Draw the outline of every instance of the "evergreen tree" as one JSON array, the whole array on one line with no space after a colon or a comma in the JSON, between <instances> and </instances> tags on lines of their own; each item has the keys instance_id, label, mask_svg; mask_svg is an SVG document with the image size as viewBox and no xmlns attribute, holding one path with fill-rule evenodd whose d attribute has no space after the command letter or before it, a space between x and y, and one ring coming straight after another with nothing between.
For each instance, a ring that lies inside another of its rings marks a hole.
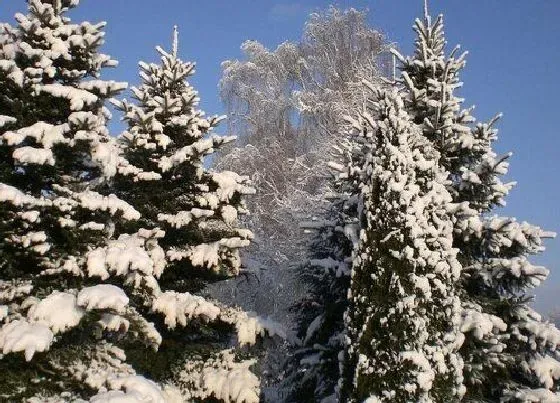
<instances>
[{"instance_id":1,"label":"evergreen tree","mask_svg":"<svg viewBox=\"0 0 560 403\"><path fill-rule=\"evenodd\" d=\"M2 351L0 392L3 399L14 401L35 396L40 402L56 396L67 399L91 396L101 389L112 388L111 379L115 377L126 383L128 392L141 388L152 390L154 396L164 396L160 388L135 374L118 345L125 332L127 339L157 347L161 337L130 303L121 281L114 278L94 276L95 270L106 264L153 266L154 260L146 253L133 257L100 255L118 222L138 219L141 213L115 196L97 192L99 185L118 170L126 167L105 127L109 114L104 105L106 100L125 88L127 84L99 80L101 69L117 65L109 56L99 53L103 40L103 24L73 23L65 16L68 10L78 5L78 0L28 0L28 15L16 14L17 26L2 25L0 37L0 167L0 255L0 347Z\"/></svg>"},{"instance_id":2,"label":"evergreen tree","mask_svg":"<svg viewBox=\"0 0 560 403\"><path fill-rule=\"evenodd\" d=\"M347 307L347 294L349 283L352 252L354 246L351 239L357 228L357 198L353 195L346 193L333 193L330 204L322 220L317 220L304 225L308 231L316 232L308 246L311 252L308 260L301 268L300 278L309 288L309 292L294 308L296 314L297 326L296 330L301 343L286 363L283 387L287 395L287 401L301 402L312 401L330 401L335 398L335 390L339 377L339 355L344 348L343 332L344 328L344 313Z\"/></svg>"},{"instance_id":3,"label":"evergreen tree","mask_svg":"<svg viewBox=\"0 0 560 403\"><path fill-rule=\"evenodd\" d=\"M308 244L309 258L300 268L299 277L309 290L306 295L293 308L296 315L296 332L302 343L287 360L283 385L287 395L287 401L302 402L311 401L332 402L336 401L336 390L340 376L340 360L343 356L346 346L344 342L344 316L348 302L347 295L349 287L353 256L358 245L360 226L363 219L363 207L360 185L365 173L363 170L366 157L371 150L372 143L365 136L353 136L352 124L362 127L362 123L347 116L347 129L340 136L338 144L333 146L332 161L328 164L334 175L331 185L325 190L324 201L324 210L310 221L299 224L307 231L313 234ZM364 95L375 97L377 86L370 85L364 88Z\"/></svg>"},{"instance_id":4,"label":"evergreen tree","mask_svg":"<svg viewBox=\"0 0 560 403\"><path fill-rule=\"evenodd\" d=\"M194 72L194 64L182 61L177 55L178 37L175 29L172 53L156 48L161 57L161 64L140 62L141 86L132 89L134 102L113 101L123 113L128 127L121 140L124 157L131 165L115 177L112 186L118 196L135 207L143 215L140 220L117 227L117 231L137 234L151 233L150 245L165 254L165 260L150 281L135 281L134 299L147 307L146 316L152 314L157 329L164 337L157 355L148 356L130 346L132 362L156 380L177 383L186 399L199 401L210 397L228 402L259 402L259 381L247 368L255 362L240 359L248 355L248 350L235 350L231 342L232 329L237 331L237 343L241 346L255 344L258 335L283 333L270 322L211 300L201 293L206 285L240 274L239 249L249 245L253 233L238 226L238 215L246 212L241 196L254 193L246 178L229 171L215 172L204 168L204 159L235 138L211 134L222 118L216 117L206 118L200 109L197 93L188 81ZM129 235L125 233L118 238L128 239Z\"/></svg>"},{"instance_id":5,"label":"evergreen tree","mask_svg":"<svg viewBox=\"0 0 560 403\"><path fill-rule=\"evenodd\" d=\"M455 203L465 203L475 215L468 217L458 215L455 219L453 246L460 250L458 258L463 268L460 291L463 307L461 327L466 339L460 351L465 363L466 398L473 399L536 401L556 398L553 393L560 375L556 352L560 338L560 333L553 325L546 322L528 305L530 290L546 278L548 272L545 268L532 265L527 257L543 250L543 239L554 235L525 222L519 223L513 218L493 216L494 209L505 204L505 198L515 183L503 183L500 177L507 172L509 154L498 157L491 147L498 136L494 126L500 115L486 123L477 123L471 115L472 109L461 109L463 100L456 95L456 90L462 85L459 76L465 64L465 54L457 56L458 46L446 57L442 15L432 22L426 10L424 20L417 19L414 28L417 35L415 54L408 59L395 52L401 63L402 75L398 82L405 92L407 111L421 127L424 135L440 154L439 163L449 174L447 187Z\"/></svg>"},{"instance_id":6,"label":"evergreen tree","mask_svg":"<svg viewBox=\"0 0 560 403\"><path fill-rule=\"evenodd\" d=\"M360 240L353 264L347 316L348 357L344 365L341 396L344 401L385 401L390 402L427 401L450 401L460 398L464 392L462 384L462 361L455 349L460 341L457 327L460 303L455 291L455 284L459 277L461 267L456 258L457 250L451 248L453 226L452 212L461 207L452 204L450 196L444 185L445 174L437 165L439 155L421 133L405 110L403 101L396 91L378 92L377 101L371 103L362 118L366 126L365 135L376 144L366 161L364 181L362 187L365 220L360 235ZM370 116L378 116L374 121Z\"/></svg>"}]
</instances>

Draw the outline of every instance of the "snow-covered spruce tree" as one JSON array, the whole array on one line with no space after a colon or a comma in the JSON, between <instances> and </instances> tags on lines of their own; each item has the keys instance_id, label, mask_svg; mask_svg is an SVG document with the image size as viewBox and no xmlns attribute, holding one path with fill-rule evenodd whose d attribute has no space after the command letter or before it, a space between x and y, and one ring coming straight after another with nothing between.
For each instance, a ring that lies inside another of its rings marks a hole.
<instances>
[{"instance_id":1,"label":"snow-covered spruce tree","mask_svg":"<svg viewBox=\"0 0 560 403\"><path fill-rule=\"evenodd\" d=\"M465 54L456 57L458 46L446 57L442 15L432 22L425 9L425 18L416 20L414 28L417 35L415 54L408 59L395 52L401 62L402 76L398 81L405 91L407 111L421 127L424 135L440 153L439 163L449 174L448 189L455 203L464 203L477 215L467 218L456 216L453 246L459 249L458 257L463 268L459 290L463 306L461 327L465 337L461 352L465 365L464 373L467 390L466 399L537 401L559 398L553 396L560 373L557 349L560 342L560 333L553 324L545 322L528 304L530 291L546 278L548 271L543 267L531 265L528 257L544 250L543 239L554 235L525 222L519 223L513 218L492 216L493 209L505 205L505 198L515 183L503 183L500 177L507 172L509 154L499 157L491 148L498 135L494 126L499 116L486 123L477 123L470 113L472 109L461 109L463 100L456 95L456 90L462 85L459 75L465 64Z\"/></svg>"},{"instance_id":2,"label":"snow-covered spruce tree","mask_svg":"<svg viewBox=\"0 0 560 403\"><path fill-rule=\"evenodd\" d=\"M246 178L230 171L210 171L203 166L204 158L235 138L215 135L213 131L222 118L206 118L200 109L198 94L187 80L194 74L194 63L182 61L177 55L177 32L175 28L173 48L170 54L157 46L161 64L140 62L141 86L132 89L134 101L112 101L123 112L128 128L122 135L121 142L124 157L130 162L134 175L116 175L112 185L115 193L135 207L142 215L142 219L116 229L139 234L146 232L156 235L150 239L150 245L165 254L166 260L154 274L157 280L137 284L134 299L145 304L163 338L158 353L146 356L144 352L129 346L131 361L156 380L176 382L187 400L202 400L210 397L228 402L259 402L259 381L247 368L255 362L235 359L249 354L246 350L234 350L231 342L233 330L237 330L237 341L240 346L255 344L258 335L282 333L270 323L234 308L228 308L200 294L206 285L240 274L239 249L249 245L253 233L238 226L238 215L246 212L242 196L254 193ZM130 235L124 234L119 239L128 240Z\"/></svg>"},{"instance_id":3,"label":"snow-covered spruce tree","mask_svg":"<svg viewBox=\"0 0 560 403\"><path fill-rule=\"evenodd\" d=\"M350 196L346 194L333 194L333 199L329 209L322 219L306 224L307 229L316 232L310 243L310 258L301 268L300 279L309 287L309 291L294 307L297 323L296 328L302 344L294 349L286 363L283 373L282 390L286 401L293 402L322 401L329 398L334 398L335 390L339 377L339 354L344 348L343 332L344 328L343 316L347 306L347 295L353 245L349 237L349 231L355 232L356 225L355 210L350 208Z\"/></svg>"},{"instance_id":4,"label":"snow-covered spruce tree","mask_svg":"<svg viewBox=\"0 0 560 403\"><path fill-rule=\"evenodd\" d=\"M336 401L336 389L340 376L340 360L346 347L344 341L344 313L347 309L348 293L353 256L358 245L360 226L363 219L362 195L360 185L363 180L365 160L373 144L367 137L353 135L355 125L363 127L361 120L346 117L347 127L340 137L338 144L333 147L333 160L328 164L333 174L333 179L324 197L324 212L310 221L301 223L300 226L313 235L308 244L308 259L300 268L298 276L307 288L307 292L293 307L296 325L295 327L301 343L286 360L282 389L287 401L302 402L311 401L332 402ZM372 99L376 96L379 86L364 86L363 93Z\"/></svg>"},{"instance_id":5,"label":"snow-covered spruce tree","mask_svg":"<svg viewBox=\"0 0 560 403\"><path fill-rule=\"evenodd\" d=\"M340 392L342 401L361 402L365 400L385 402L434 401L452 401L460 398L464 392L462 382L462 361L456 350L461 341L457 326L460 312L460 302L455 293L455 285L459 277L461 267L456 258L457 250L452 248L453 211L461 206L452 205L450 195L444 185L446 173L438 167L438 153L424 137L405 110L403 101L397 91L379 91L376 102L371 102L362 117L366 125L357 127L375 146L366 161L364 181L362 187L365 219L352 268L349 304L346 316L348 352L342 371L343 379Z\"/></svg>"},{"instance_id":6,"label":"snow-covered spruce tree","mask_svg":"<svg viewBox=\"0 0 560 403\"><path fill-rule=\"evenodd\" d=\"M160 337L151 324L137 313L118 278L92 276L100 264L98 248L103 249L117 222L139 219L139 212L114 195L101 194L95 191L105 179L126 166L105 127L109 114L104 105L106 100L125 88L126 84L99 80L101 69L117 63L98 51L104 40L103 23L72 23L66 15L68 10L78 5L78 0L28 0L28 15L16 14L17 26L2 25L0 35L0 204L0 322L0 350L0 393L2 400L17 401L34 396L37 400L87 398L102 389L123 388L127 390L110 392L115 396L133 393L137 387L162 399L163 393L160 388L135 374L118 345L125 332L127 339L157 347ZM135 264L153 265L153 260L141 248L134 257L112 256L113 261L134 260Z\"/></svg>"}]
</instances>

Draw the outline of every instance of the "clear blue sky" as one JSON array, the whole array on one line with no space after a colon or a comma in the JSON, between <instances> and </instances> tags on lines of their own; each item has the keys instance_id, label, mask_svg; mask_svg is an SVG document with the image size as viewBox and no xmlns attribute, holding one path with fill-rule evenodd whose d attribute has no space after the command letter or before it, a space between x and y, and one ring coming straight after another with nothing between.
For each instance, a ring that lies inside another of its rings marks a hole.
<instances>
[{"instance_id":1,"label":"clear blue sky","mask_svg":"<svg viewBox=\"0 0 560 403\"><path fill-rule=\"evenodd\" d=\"M466 70L463 75L464 87L462 92L467 104L476 104L476 115L481 119L488 119L497 112L504 112L504 117L499 126L501 139L497 145L498 152L514 151L509 178L519 183L508 199L508 205L502 212L539 225L548 230L560 232L560 165L557 160L560 149L560 125L555 123L560 114L558 103L560 84L557 74L560 70L560 0L472 0L430 0L432 14L445 14L447 39L450 47L458 43L470 53ZM203 106L209 115L223 112L218 96L217 85L220 75L220 64L224 59L240 57L239 45L246 39L259 40L271 49L285 40L295 40L300 37L303 24L309 12L327 7L331 2L315 0L295 1L257 0L82 0L82 5L70 15L76 20L85 19L95 22L103 20L108 22L105 51L120 61L120 67L105 74L107 78L137 83L137 60L157 61L154 45L160 44L169 49L172 26L178 23L180 31L180 56L197 62L197 73L193 81L200 93ZM381 30L405 52L412 51L413 35L411 26L415 17L422 14L422 0L345 0L334 3L341 7L369 8L371 24ZM547 266L552 271L549 280L537 290L537 308L544 313L560 302L560 239L548 241L548 250L534 261ZM0 21L13 21L14 12L25 10L25 0L0 0Z\"/></svg>"}]
</instances>

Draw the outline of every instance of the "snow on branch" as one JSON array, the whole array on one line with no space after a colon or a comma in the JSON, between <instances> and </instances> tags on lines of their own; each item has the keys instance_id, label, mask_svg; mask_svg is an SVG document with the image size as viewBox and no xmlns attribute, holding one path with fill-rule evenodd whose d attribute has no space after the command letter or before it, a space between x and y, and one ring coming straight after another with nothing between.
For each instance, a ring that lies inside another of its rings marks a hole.
<instances>
[{"instance_id":1,"label":"snow on branch","mask_svg":"<svg viewBox=\"0 0 560 403\"><path fill-rule=\"evenodd\" d=\"M34 124L14 131L9 131L3 134L2 139L8 146L13 146L21 144L26 138L33 138L37 144L41 144L44 148L48 149L52 148L53 145L68 142L63 135L69 131L68 124L54 125L43 122L38 122Z\"/></svg>"},{"instance_id":2,"label":"snow on branch","mask_svg":"<svg viewBox=\"0 0 560 403\"><path fill-rule=\"evenodd\" d=\"M66 187L58 185L53 185L54 190L70 197L73 201L69 202L64 202L68 199L59 198L61 203L59 208L64 209L73 209L76 205L77 202L80 207L92 212L99 211L108 212L112 215L121 214L124 220L136 220L140 218L141 214L130 205L113 194L106 196L96 192L89 190L81 192L74 192Z\"/></svg>"},{"instance_id":3,"label":"snow on branch","mask_svg":"<svg viewBox=\"0 0 560 403\"><path fill-rule=\"evenodd\" d=\"M193 266L206 268L217 272L221 271L221 261L226 260L230 261L233 270L237 271L240 266L238 249L250 245L250 239L238 237L232 237L230 238L223 238L218 241L210 243L203 243L196 245L184 250L178 249L170 249L166 254L171 261L189 259Z\"/></svg>"},{"instance_id":4,"label":"snow on branch","mask_svg":"<svg viewBox=\"0 0 560 403\"><path fill-rule=\"evenodd\" d=\"M174 228L181 228L187 226L193 219L205 217L209 217L214 215L214 211L212 210L194 208L189 211L181 211L177 213L173 214L167 214L159 213L157 217L159 221L166 222Z\"/></svg>"},{"instance_id":5,"label":"snow on branch","mask_svg":"<svg viewBox=\"0 0 560 403\"><path fill-rule=\"evenodd\" d=\"M23 297L29 295L33 289L32 281L26 280L12 280L8 281L4 280L0 280L0 302L5 303L11 302L15 299Z\"/></svg>"},{"instance_id":6,"label":"snow on branch","mask_svg":"<svg viewBox=\"0 0 560 403\"><path fill-rule=\"evenodd\" d=\"M35 165L55 165L54 155L50 149L38 148L27 146L16 148L12 154L13 159L18 163L24 165L32 164Z\"/></svg>"},{"instance_id":7,"label":"snow on branch","mask_svg":"<svg viewBox=\"0 0 560 403\"><path fill-rule=\"evenodd\" d=\"M286 331L280 324L275 322L270 319L261 317L252 312L245 312L235 308L224 307L217 303L211 302L200 296L191 295L190 293L179 293L172 291L168 291L159 295L153 300L152 309L156 312L164 314L165 318L165 324L172 329L179 325L184 326L194 319L198 319L206 322L221 321L235 326L237 334L237 341L240 346L247 345L254 345L259 336L267 336L271 337L278 336L284 339L287 338Z\"/></svg>"},{"instance_id":8,"label":"snow on branch","mask_svg":"<svg viewBox=\"0 0 560 403\"><path fill-rule=\"evenodd\" d=\"M27 316L30 320L46 324L51 330L55 334L63 332L78 325L85 313L84 309L78 306L75 295L71 293L56 291L32 306L29 310Z\"/></svg>"},{"instance_id":9,"label":"snow on branch","mask_svg":"<svg viewBox=\"0 0 560 403\"><path fill-rule=\"evenodd\" d=\"M157 296L153 302L152 309L156 312L164 314L165 318L165 324L172 329L176 327L177 323L182 326L186 326L188 322L194 319L200 319L207 322L216 320L220 314L221 310L218 306L208 301L200 296L192 295L189 293L179 293L172 291L168 291Z\"/></svg>"},{"instance_id":10,"label":"snow on branch","mask_svg":"<svg viewBox=\"0 0 560 403\"><path fill-rule=\"evenodd\" d=\"M135 376L108 378L109 391L102 392L94 396L90 399L90 403L140 402L161 403L178 403L183 401L178 391L171 387L164 388L167 390L162 390L156 383L141 376L135 375Z\"/></svg>"},{"instance_id":11,"label":"snow on branch","mask_svg":"<svg viewBox=\"0 0 560 403\"><path fill-rule=\"evenodd\" d=\"M260 399L260 380L248 369L257 362L253 360L237 361L233 350L223 350L217 357L199 361L191 360L187 361L177 376L179 385L189 400L213 398L228 403L258 403Z\"/></svg>"},{"instance_id":12,"label":"snow on branch","mask_svg":"<svg viewBox=\"0 0 560 403\"><path fill-rule=\"evenodd\" d=\"M225 144L234 140L234 138L230 137L211 136L211 137L198 140L192 144L181 148L169 157L166 156L162 157L158 163L158 167L164 172L171 170L174 167L184 163L187 161L196 160L206 155L213 153L216 147Z\"/></svg>"},{"instance_id":13,"label":"snow on branch","mask_svg":"<svg viewBox=\"0 0 560 403\"><path fill-rule=\"evenodd\" d=\"M284 339L288 338L286 332L283 326L276 322L268 318L259 317L255 312L246 312L236 309L229 309L223 311L219 318L223 321L229 323L235 326L237 333L238 344L241 346L246 345L253 345L256 343L258 336L267 336L271 337L278 336Z\"/></svg>"},{"instance_id":14,"label":"snow on branch","mask_svg":"<svg viewBox=\"0 0 560 403\"><path fill-rule=\"evenodd\" d=\"M135 371L130 365L126 363L126 356L124 351L116 346L105 341L91 345L83 345L72 349L80 349L75 352L72 359L61 362L55 358L52 362L53 366L63 373L67 372L69 376L77 381L85 384L90 388L97 390L107 387L108 380L117 377L125 377L135 375Z\"/></svg>"},{"instance_id":15,"label":"snow on branch","mask_svg":"<svg viewBox=\"0 0 560 403\"><path fill-rule=\"evenodd\" d=\"M91 251L87 254L87 271L89 276L97 276L104 280L108 279L112 273L118 276L122 276L126 278L131 282L137 281L136 276L138 275L146 279L150 284L154 284L155 279L149 279L154 277L158 278L162 274L166 264L164 250L157 244L157 240L163 236L164 232L158 229L150 230L142 229L135 234L121 234L117 240L109 241L107 246L95 249ZM157 288L156 284L153 288Z\"/></svg>"},{"instance_id":16,"label":"snow on branch","mask_svg":"<svg viewBox=\"0 0 560 403\"><path fill-rule=\"evenodd\" d=\"M96 192L90 191L85 191L85 192L73 194L79 202L81 207L94 211L96 210L107 211L114 215L120 212L125 220L136 220L140 218L140 213L130 205L113 194L108 196L104 196Z\"/></svg>"},{"instance_id":17,"label":"snow on branch","mask_svg":"<svg viewBox=\"0 0 560 403\"><path fill-rule=\"evenodd\" d=\"M47 93L55 97L68 99L70 103L70 109L74 111L80 111L86 106L92 105L98 101L98 97L89 91L56 83L54 84L49 84L37 85L35 89L38 96L41 93Z\"/></svg>"},{"instance_id":18,"label":"snow on branch","mask_svg":"<svg viewBox=\"0 0 560 403\"><path fill-rule=\"evenodd\" d=\"M128 87L128 82L118 82L111 80L88 80L78 83L78 89L85 90L103 97L107 97L112 96L122 91Z\"/></svg>"},{"instance_id":19,"label":"snow on branch","mask_svg":"<svg viewBox=\"0 0 560 403\"><path fill-rule=\"evenodd\" d=\"M470 308L468 308L463 310L461 318L460 331L464 333L472 332L473 336L479 340L483 339L485 336L497 331L505 331L507 327L506 323L498 317L487 313L477 311Z\"/></svg>"},{"instance_id":20,"label":"snow on branch","mask_svg":"<svg viewBox=\"0 0 560 403\"><path fill-rule=\"evenodd\" d=\"M216 192L220 201L229 201L236 193L245 195L254 194L257 190L245 184L250 180L247 176L243 176L231 171L223 171L221 172L216 172L212 173L212 179L218 186Z\"/></svg>"},{"instance_id":21,"label":"snow on branch","mask_svg":"<svg viewBox=\"0 0 560 403\"><path fill-rule=\"evenodd\" d=\"M4 325L0 330L0 347L4 355L13 352L24 352L26 361L30 361L36 352L42 352L48 350L53 341L54 335L47 325L43 323L30 323L24 320L17 320Z\"/></svg>"},{"instance_id":22,"label":"snow on branch","mask_svg":"<svg viewBox=\"0 0 560 403\"><path fill-rule=\"evenodd\" d=\"M20 207L25 205L30 206L47 206L52 205L50 201L43 198L36 198L32 196L26 194L14 187L6 184L0 183L0 202L7 202L13 205L13 206Z\"/></svg>"},{"instance_id":23,"label":"snow on branch","mask_svg":"<svg viewBox=\"0 0 560 403\"><path fill-rule=\"evenodd\" d=\"M560 401L560 393L551 391L547 389L542 388L531 389L527 388L516 390L509 390L504 392L503 402L521 402L532 403L551 402Z\"/></svg>"},{"instance_id":24,"label":"snow on branch","mask_svg":"<svg viewBox=\"0 0 560 403\"><path fill-rule=\"evenodd\" d=\"M14 123L18 120L14 118L9 116L1 115L0 116L0 128L1 128L11 123Z\"/></svg>"},{"instance_id":25,"label":"snow on branch","mask_svg":"<svg viewBox=\"0 0 560 403\"><path fill-rule=\"evenodd\" d=\"M87 310L100 309L111 309L121 313L128 304L129 300L124 291L120 288L116 286L108 284L100 284L94 286L83 288L77 295L77 305L83 307Z\"/></svg>"},{"instance_id":26,"label":"snow on branch","mask_svg":"<svg viewBox=\"0 0 560 403\"><path fill-rule=\"evenodd\" d=\"M541 384L543 386L548 389L552 389L554 385L556 380L560 379L560 362L552 357L548 356L542 356L538 355L526 364L528 368L537 378Z\"/></svg>"}]
</instances>

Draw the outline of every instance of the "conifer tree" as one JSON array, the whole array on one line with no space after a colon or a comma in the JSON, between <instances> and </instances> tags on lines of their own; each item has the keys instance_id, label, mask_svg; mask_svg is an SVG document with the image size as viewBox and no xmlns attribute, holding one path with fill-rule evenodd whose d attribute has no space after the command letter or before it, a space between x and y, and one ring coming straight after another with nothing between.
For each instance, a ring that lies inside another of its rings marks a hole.
<instances>
[{"instance_id":1,"label":"conifer tree","mask_svg":"<svg viewBox=\"0 0 560 403\"><path fill-rule=\"evenodd\" d=\"M316 231L310 243L310 258L301 268L302 272L300 278L309 286L310 292L294 307L298 324L296 329L301 340L301 346L297 348L287 362L285 369L286 378L282 383L289 402L322 401L329 401L335 398L335 389L339 379L339 355L344 348L343 332L344 328L344 313L347 307L347 296L353 246L351 239L356 230L357 212L356 197L347 193L333 194L331 202L322 220L311 222L306 225L308 231Z\"/></svg>"},{"instance_id":2,"label":"conifer tree","mask_svg":"<svg viewBox=\"0 0 560 403\"><path fill-rule=\"evenodd\" d=\"M466 365L464 373L467 390L466 398L474 399L534 401L557 399L554 394L560 369L556 351L560 340L560 332L551 324L544 321L528 304L530 290L546 278L548 270L530 263L529 256L544 250L543 240L554 235L526 222L517 222L515 218L494 216L494 209L505 204L505 198L515 183L503 183L501 177L507 172L509 155L497 156L492 147L497 137L496 123L500 115L485 123L478 123L471 115L472 109L462 109L463 100L455 94L461 84L459 75L465 64L466 53L457 56L458 46L446 57L442 15L432 21L426 7L424 20L417 19L413 28L417 34L415 54L407 58L395 52L401 63L402 75L398 81L405 93L407 111L421 127L424 135L440 153L439 163L449 174L447 187L455 203L466 203L474 215L467 218L458 215L455 219L453 246L460 250L458 258L462 266L460 294L463 306L461 327L466 339L460 351Z\"/></svg>"},{"instance_id":3,"label":"conifer tree","mask_svg":"<svg viewBox=\"0 0 560 403\"><path fill-rule=\"evenodd\" d=\"M347 315L348 358L344 364L341 397L343 401L385 401L390 402L427 401L452 401L461 397L464 392L462 384L462 362L455 349L460 341L457 327L460 303L455 291L455 284L460 274L460 265L456 258L457 250L451 248L453 226L451 213L460 206L453 205L449 194L444 185L445 173L437 165L439 155L421 133L405 110L403 101L396 91L378 92L377 101L371 103L362 118L366 128L363 132L375 145L366 162L362 192L364 199L364 221L353 265Z\"/></svg>"},{"instance_id":4,"label":"conifer tree","mask_svg":"<svg viewBox=\"0 0 560 403\"><path fill-rule=\"evenodd\" d=\"M354 119L347 117L346 130L341 134L337 145L333 146L332 159L328 164L334 177L324 196L324 212L310 221L299 224L307 231L314 234L309 242L309 258L300 268L300 278L307 286L309 290L306 296L294 306L296 317L296 331L302 343L287 360L283 385L288 401L292 402L320 401L325 403L336 401L336 391L340 375L340 361L346 347L344 340L344 314L347 308L347 299L353 256L358 245L360 226L362 219L362 198L360 184L364 175L363 169L366 157L371 150L372 142L364 137L353 135L353 124L362 125ZM375 96L376 91L371 84L367 89L368 96Z\"/></svg>"},{"instance_id":5,"label":"conifer tree","mask_svg":"<svg viewBox=\"0 0 560 403\"><path fill-rule=\"evenodd\" d=\"M255 344L258 335L283 333L273 323L235 308L224 306L200 293L206 285L240 273L239 249L249 245L253 233L238 226L238 214L247 213L241 196L254 193L246 178L230 171L214 172L204 167L204 159L235 138L212 134L222 117L206 118L200 109L198 94L187 80L194 74L194 64L178 58L178 35L175 27L172 52L156 48L161 57L161 64L140 62L141 86L132 89L134 102L112 101L124 114L124 120L128 126L121 139L123 154L130 165L113 179L112 187L117 195L135 207L143 215L140 220L116 228L117 233L127 231L118 239L129 239L130 234L152 234L149 247L161 251L165 260L150 281L136 281L134 299L148 307L146 315L152 314L156 327L164 338L157 354L146 357L142 351L130 352L134 363L158 381L175 382L181 389L185 399L197 401L212 398L228 402L259 402L259 379L247 369L255 362L241 359L249 354L245 349L236 349L231 342L232 331L237 331L237 345L242 346Z\"/></svg>"},{"instance_id":6,"label":"conifer tree","mask_svg":"<svg viewBox=\"0 0 560 403\"><path fill-rule=\"evenodd\" d=\"M138 219L141 213L114 195L97 192L99 185L119 170L128 169L125 161L121 159L105 125L110 114L104 105L106 100L125 88L127 84L99 80L102 68L115 66L116 62L98 51L104 41L103 23L72 23L66 15L68 10L78 5L78 0L28 0L28 15L16 14L17 26L2 25L0 36L0 155L0 232L0 322L1 375L0 388L3 400L13 401L34 397L40 401L59 398L71 399L91 396L100 390L124 388L128 391L113 391L115 395L130 393L142 388L154 398L163 397L161 388L136 375L118 344L125 332L127 339L157 347L161 337L130 303L121 280L108 276L96 276L95 271L105 265L152 267L155 260L146 252L133 257L119 254L101 255L118 222Z\"/></svg>"}]
</instances>

